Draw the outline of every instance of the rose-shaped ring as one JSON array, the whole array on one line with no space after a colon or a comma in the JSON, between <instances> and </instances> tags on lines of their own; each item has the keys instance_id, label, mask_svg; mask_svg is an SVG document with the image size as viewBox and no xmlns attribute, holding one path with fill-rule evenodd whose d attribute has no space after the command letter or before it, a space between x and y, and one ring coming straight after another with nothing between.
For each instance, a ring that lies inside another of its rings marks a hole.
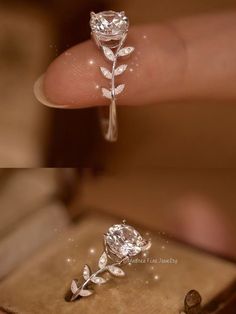
<instances>
[{"instance_id":1,"label":"rose-shaped ring","mask_svg":"<svg viewBox=\"0 0 236 314\"><path fill-rule=\"evenodd\" d=\"M84 282L80 285L78 280L74 279L71 284L71 289L72 295L70 300L73 301L80 297L85 297L89 296L93 294L94 290L90 289L92 284L96 284L100 285L106 283L108 280L101 276L103 273L109 272L111 275L121 277L125 275L124 271L121 268L122 265L127 263L131 257L133 257L144 251L148 251L151 246L151 240L145 240L131 225L127 225L124 220L122 224L116 224L110 227L107 233L104 234L104 251L99 259L98 266L98 270L94 272L91 271L90 267L86 264L83 269L83 276Z\"/></svg>"},{"instance_id":2,"label":"rose-shaped ring","mask_svg":"<svg viewBox=\"0 0 236 314\"><path fill-rule=\"evenodd\" d=\"M103 133L106 140L113 142L117 140L118 136L118 129L116 107L116 98L118 94L122 93L125 87L125 84L121 84L116 87L115 81L116 77L122 74L127 68L127 64L121 64L117 67L118 59L128 55L134 51L134 47L123 47L125 41L127 36L129 25L129 21L124 12L104 11L96 14L91 12L90 26L91 28L91 34L97 46L101 49L108 60L112 62L112 67L111 71L104 67L99 67L104 77L110 80L110 87L108 88L103 87L102 92L103 96L111 100L108 113L103 111L106 109L101 110L101 124Z\"/></svg>"}]
</instances>

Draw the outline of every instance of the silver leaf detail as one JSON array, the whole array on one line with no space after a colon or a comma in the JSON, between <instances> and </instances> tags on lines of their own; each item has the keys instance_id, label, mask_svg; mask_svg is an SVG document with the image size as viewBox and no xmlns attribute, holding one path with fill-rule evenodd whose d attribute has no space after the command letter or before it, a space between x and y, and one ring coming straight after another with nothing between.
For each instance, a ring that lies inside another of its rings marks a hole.
<instances>
[{"instance_id":1,"label":"silver leaf detail","mask_svg":"<svg viewBox=\"0 0 236 314\"><path fill-rule=\"evenodd\" d=\"M120 66L116 68L115 73L116 76L120 75L127 69L127 65L125 64L121 65Z\"/></svg>"},{"instance_id":2,"label":"silver leaf detail","mask_svg":"<svg viewBox=\"0 0 236 314\"><path fill-rule=\"evenodd\" d=\"M144 242L144 244L142 248L142 250L149 250L151 248L152 244L151 239L147 240L149 241Z\"/></svg>"},{"instance_id":3,"label":"silver leaf detail","mask_svg":"<svg viewBox=\"0 0 236 314\"><path fill-rule=\"evenodd\" d=\"M85 297L89 296L94 292L91 290L82 289L79 294L80 296Z\"/></svg>"},{"instance_id":4,"label":"silver leaf detail","mask_svg":"<svg viewBox=\"0 0 236 314\"><path fill-rule=\"evenodd\" d=\"M103 67L100 67L100 69L105 78L110 79L112 78L112 73L107 69Z\"/></svg>"},{"instance_id":5,"label":"silver leaf detail","mask_svg":"<svg viewBox=\"0 0 236 314\"><path fill-rule=\"evenodd\" d=\"M98 265L100 269L104 268L106 266L107 262L107 255L105 251L101 256L99 260L99 261Z\"/></svg>"},{"instance_id":6,"label":"silver leaf detail","mask_svg":"<svg viewBox=\"0 0 236 314\"><path fill-rule=\"evenodd\" d=\"M125 276L125 275L124 271L120 268L116 266L111 265L107 267L109 268L108 269L109 271L112 275L120 277Z\"/></svg>"},{"instance_id":7,"label":"silver leaf detail","mask_svg":"<svg viewBox=\"0 0 236 314\"><path fill-rule=\"evenodd\" d=\"M110 48L103 46L102 49L103 47L103 51L107 59L113 62L115 60L115 56L113 52Z\"/></svg>"},{"instance_id":8,"label":"silver leaf detail","mask_svg":"<svg viewBox=\"0 0 236 314\"><path fill-rule=\"evenodd\" d=\"M109 99L113 98L112 97L111 91L107 90L109 89L103 88L102 89L103 96Z\"/></svg>"},{"instance_id":9,"label":"silver leaf detail","mask_svg":"<svg viewBox=\"0 0 236 314\"><path fill-rule=\"evenodd\" d=\"M73 280L71 284L71 291L74 295L78 290L77 280Z\"/></svg>"},{"instance_id":10,"label":"silver leaf detail","mask_svg":"<svg viewBox=\"0 0 236 314\"><path fill-rule=\"evenodd\" d=\"M91 280L93 283L100 285L100 284L104 284L107 280L101 277L92 277Z\"/></svg>"},{"instance_id":11,"label":"silver leaf detail","mask_svg":"<svg viewBox=\"0 0 236 314\"><path fill-rule=\"evenodd\" d=\"M134 51L135 48L133 47L126 47L122 48L118 53L118 56L126 56L130 54Z\"/></svg>"},{"instance_id":12,"label":"silver leaf detail","mask_svg":"<svg viewBox=\"0 0 236 314\"><path fill-rule=\"evenodd\" d=\"M115 89L115 94L118 95L119 94L124 90L125 84L120 84L122 85L118 85Z\"/></svg>"},{"instance_id":13,"label":"silver leaf detail","mask_svg":"<svg viewBox=\"0 0 236 314\"><path fill-rule=\"evenodd\" d=\"M91 271L88 265L85 265L83 271L83 276L85 280L88 280L90 276L91 272Z\"/></svg>"}]
</instances>

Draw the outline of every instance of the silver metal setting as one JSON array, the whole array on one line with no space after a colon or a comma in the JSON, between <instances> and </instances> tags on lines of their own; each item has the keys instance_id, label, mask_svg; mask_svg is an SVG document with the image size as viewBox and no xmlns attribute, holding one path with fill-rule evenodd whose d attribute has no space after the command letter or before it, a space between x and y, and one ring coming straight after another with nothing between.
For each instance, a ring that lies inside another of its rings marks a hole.
<instances>
[{"instance_id":1,"label":"silver metal setting","mask_svg":"<svg viewBox=\"0 0 236 314\"><path fill-rule=\"evenodd\" d=\"M125 41L128 33L129 23L124 11L120 12L110 11L105 11L97 13L91 12L90 26L91 28L91 35L97 45L102 51L108 61L112 62L112 67L111 71L104 67L100 67L101 72L104 77L110 81L110 88L102 87L102 93L104 97L111 100L109 108L108 117L103 113L101 117L101 124L103 133L106 140L112 142L116 141L118 137L118 128L116 106L116 99L119 94L123 92L126 84L121 84L116 86L115 82L116 76L118 76L125 72L127 68L127 64L122 64L117 67L118 59L129 55L134 51L134 47L123 47Z\"/></svg>"},{"instance_id":2,"label":"silver metal setting","mask_svg":"<svg viewBox=\"0 0 236 314\"><path fill-rule=\"evenodd\" d=\"M80 285L77 279L74 279L71 284L71 289L72 295L70 301L73 301L80 297L86 297L91 295L95 292L91 288L91 284L100 285L105 283L109 280L101 276L102 274L109 273L114 276L119 277L125 276L125 272L121 269L121 265L127 264L130 258L150 249L151 245L151 240L146 240L131 226L129 224L128 226L124 220L122 224L113 225L109 228L108 232L104 234L104 250L99 259L98 264L98 269L94 272L92 272L90 267L86 264L83 269L83 276L84 282Z\"/></svg>"}]
</instances>

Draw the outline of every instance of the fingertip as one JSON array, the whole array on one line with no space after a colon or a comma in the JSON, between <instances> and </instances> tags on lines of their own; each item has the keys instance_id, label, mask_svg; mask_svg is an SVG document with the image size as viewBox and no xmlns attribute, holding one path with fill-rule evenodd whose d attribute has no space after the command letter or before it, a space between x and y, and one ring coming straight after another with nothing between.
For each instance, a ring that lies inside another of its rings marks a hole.
<instances>
[{"instance_id":1,"label":"fingertip","mask_svg":"<svg viewBox=\"0 0 236 314\"><path fill-rule=\"evenodd\" d=\"M94 47L91 41L86 42L78 45L66 51L56 59L53 62L48 68L44 77L43 85L43 89L46 97L50 103L57 104L57 108L63 106L74 108L79 108L93 106L100 104L100 105L104 105L104 100L101 95L99 82L101 82L98 64L98 57L93 57L97 55Z\"/></svg>"},{"instance_id":2,"label":"fingertip","mask_svg":"<svg viewBox=\"0 0 236 314\"><path fill-rule=\"evenodd\" d=\"M50 101L46 96L44 90L44 82L45 74L42 74L36 81L34 84L33 91L36 99L42 104L48 107L53 108L67 108L67 106L65 105L59 105L55 103Z\"/></svg>"}]
</instances>

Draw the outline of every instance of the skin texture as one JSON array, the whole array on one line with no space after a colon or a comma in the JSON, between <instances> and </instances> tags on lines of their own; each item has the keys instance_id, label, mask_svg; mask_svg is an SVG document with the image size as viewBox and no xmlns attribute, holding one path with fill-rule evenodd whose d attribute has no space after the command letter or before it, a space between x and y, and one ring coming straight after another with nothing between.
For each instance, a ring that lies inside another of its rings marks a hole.
<instances>
[{"instance_id":1,"label":"skin texture","mask_svg":"<svg viewBox=\"0 0 236 314\"><path fill-rule=\"evenodd\" d=\"M157 104L161 102L172 101L201 99L206 100L236 100L235 84L236 80L236 60L235 56L236 48L236 11L208 14L171 21L160 24L135 26L131 28L125 45L136 47L135 52L126 59L119 61L128 65L126 72L117 78L116 84L125 83L126 87L124 92L118 96L117 105L136 105ZM49 106L65 108L78 108L109 104L109 101L102 96L100 87L109 87L109 81L102 76L98 67L104 66L110 69L111 65L104 57L92 41L88 40L69 49L55 60L49 67L44 76L42 84L43 93L47 101L39 100Z\"/></svg>"}]
</instances>

